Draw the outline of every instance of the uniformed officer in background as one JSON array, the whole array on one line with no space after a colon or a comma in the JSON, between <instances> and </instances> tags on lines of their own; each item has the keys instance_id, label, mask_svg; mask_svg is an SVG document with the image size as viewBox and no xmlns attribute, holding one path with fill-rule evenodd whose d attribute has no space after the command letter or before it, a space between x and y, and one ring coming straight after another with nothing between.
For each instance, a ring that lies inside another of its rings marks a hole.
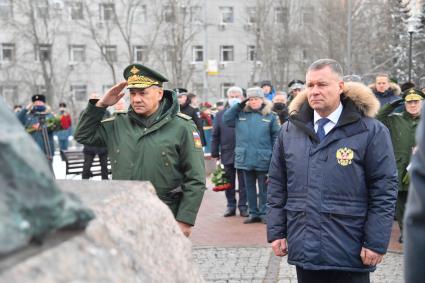
<instances>
[{"instance_id":1,"label":"uniformed officer in background","mask_svg":"<svg viewBox=\"0 0 425 283\"><path fill-rule=\"evenodd\" d=\"M100 146L107 146L112 166L112 180L147 180L152 183L160 199L170 207L183 233L189 237L200 206L205 188L205 168L202 147L199 134L194 124L188 116L179 112L179 107L175 93L171 91L164 91L162 85L167 79L158 73L140 64L133 64L124 69L124 76L126 80L115 85L100 100L90 100L80 119L75 132L75 138L79 143ZM116 104L124 95L123 89L127 86L130 92L130 106L128 112L101 121L107 107Z\"/></svg>"}]
</instances>

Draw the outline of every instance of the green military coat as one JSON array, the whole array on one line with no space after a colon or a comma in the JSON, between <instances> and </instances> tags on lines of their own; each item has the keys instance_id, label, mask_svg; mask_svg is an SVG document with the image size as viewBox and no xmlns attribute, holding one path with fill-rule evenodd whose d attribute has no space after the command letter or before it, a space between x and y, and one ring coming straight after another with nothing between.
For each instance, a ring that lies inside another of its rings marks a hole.
<instances>
[{"instance_id":1,"label":"green military coat","mask_svg":"<svg viewBox=\"0 0 425 283\"><path fill-rule=\"evenodd\" d=\"M408 191L409 184L402 181L405 179L407 172L407 166L409 165L413 147L415 146L415 134L417 126L419 122L419 118L412 117L408 112L404 111L400 113L394 112L394 111L398 104L387 104L380 110L376 118L378 119L386 125L390 132L392 142L397 165L399 181L399 191Z\"/></svg>"},{"instance_id":2,"label":"green military coat","mask_svg":"<svg viewBox=\"0 0 425 283\"><path fill-rule=\"evenodd\" d=\"M199 135L195 125L188 116L180 113L177 100L175 94L164 93L162 111L155 122L148 129L137 123L134 118L135 113L130 109L128 113L121 113L111 118L101 121L106 109L94 106L97 100L91 101L83 112L75 131L75 139L82 144L98 146L107 146L112 168L112 178L116 180L148 180L153 184L160 199L169 206L177 220L194 226L205 188L205 168L202 148L199 144ZM183 193L176 198L170 196L170 191L181 185Z\"/></svg>"}]
</instances>

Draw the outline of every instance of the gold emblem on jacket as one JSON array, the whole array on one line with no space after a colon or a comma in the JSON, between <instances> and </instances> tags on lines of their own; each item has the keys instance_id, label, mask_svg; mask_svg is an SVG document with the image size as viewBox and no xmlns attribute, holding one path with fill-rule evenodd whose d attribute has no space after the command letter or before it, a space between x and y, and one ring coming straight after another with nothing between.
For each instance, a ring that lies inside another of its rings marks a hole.
<instances>
[{"instance_id":1,"label":"gold emblem on jacket","mask_svg":"<svg viewBox=\"0 0 425 283\"><path fill-rule=\"evenodd\" d=\"M342 166L346 166L352 163L352 161L354 157L354 153L352 149L345 147L337 150L336 155L337 162Z\"/></svg>"}]
</instances>

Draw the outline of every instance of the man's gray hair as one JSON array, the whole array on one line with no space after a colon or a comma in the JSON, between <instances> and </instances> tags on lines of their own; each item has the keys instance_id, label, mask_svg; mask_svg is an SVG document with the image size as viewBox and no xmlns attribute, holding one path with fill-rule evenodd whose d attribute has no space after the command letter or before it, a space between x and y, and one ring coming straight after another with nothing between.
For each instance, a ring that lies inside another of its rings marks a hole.
<instances>
[{"instance_id":1,"label":"man's gray hair","mask_svg":"<svg viewBox=\"0 0 425 283\"><path fill-rule=\"evenodd\" d=\"M235 86L230 87L227 91L227 95L228 95L232 92L238 92L242 95L243 95L243 91L242 88Z\"/></svg>"},{"instance_id":2,"label":"man's gray hair","mask_svg":"<svg viewBox=\"0 0 425 283\"><path fill-rule=\"evenodd\" d=\"M330 59L319 59L311 64L308 69L307 72L309 71L320 70L326 67L330 67L331 71L337 75L340 79L343 79L343 71L341 66L336 60Z\"/></svg>"}]
</instances>

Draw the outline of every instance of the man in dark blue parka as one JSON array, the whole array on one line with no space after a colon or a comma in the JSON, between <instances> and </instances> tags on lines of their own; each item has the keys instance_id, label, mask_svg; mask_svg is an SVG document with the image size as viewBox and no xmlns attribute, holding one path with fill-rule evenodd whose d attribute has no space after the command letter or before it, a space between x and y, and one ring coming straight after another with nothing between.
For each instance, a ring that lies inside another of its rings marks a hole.
<instances>
[{"instance_id":1,"label":"man in dark blue parka","mask_svg":"<svg viewBox=\"0 0 425 283\"><path fill-rule=\"evenodd\" d=\"M269 173L269 182L267 202L267 236L275 254L280 257L288 254L288 263L296 265L298 282L369 282L369 272L374 271L386 252L390 237L394 214L398 183L396 165L388 129L373 117L379 109L379 103L371 91L365 86L359 83L343 83L342 69L336 60L322 59L313 63L307 71L306 80L307 89L292 101L289 121L284 124L274 147Z\"/></svg>"},{"instance_id":2,"label":"man in dark blue parka","mask_svg":"<svg viewBox=\"0 0 425 283\"><path fill-rule=\"evenodd\" d=\"M244 217L248 217L247 206L247 202L245 184L243 172L235 168L234 164L235 156L234 149L235 151L235 129L226 125L223 121L223 116L225 111L236 104L241 102L243 98L243 92L241 88L236 86L233 86L227 90L228 101L225 108L217 113L214 122L211 144L211 156L214 158L219 158L224 166L224 169L233 188L224 192L227 200L227 208L223 216L227 217L236 215L236 205L239 209L240 215ZM236 183L236 175L238 179L239 197L238 205L237 205L235 183Z\"/></svg>"}]
</instances>

